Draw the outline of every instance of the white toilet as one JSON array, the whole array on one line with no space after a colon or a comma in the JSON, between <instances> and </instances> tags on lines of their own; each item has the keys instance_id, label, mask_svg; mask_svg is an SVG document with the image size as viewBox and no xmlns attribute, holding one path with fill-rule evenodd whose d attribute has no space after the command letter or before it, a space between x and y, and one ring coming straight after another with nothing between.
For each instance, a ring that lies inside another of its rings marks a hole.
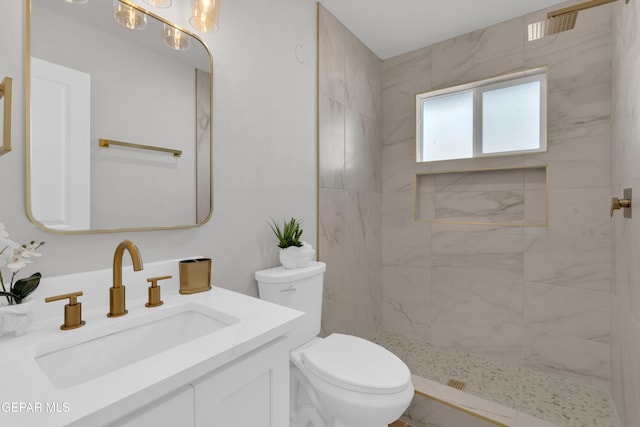
<instances>
[{"instance_id":1,"label":"white toilet","mask_svg":"<svg viewBox=\"0 0 640 427\"><path fill-rule=\"evenodd\" d=\"M399 358L379 345L358 337L340 334L334 334L319 339L322 305L323 276L327 266L320 262L314 262L308 267L291 270L278 267L256 272L255 276L259 287L260 298L305 312L303 323L290 336L291 380L290 399L291 403L290 412L291 427L385 427L400 417L411 401L414 391L409 369Z\"/></svg>"}]
</instances>

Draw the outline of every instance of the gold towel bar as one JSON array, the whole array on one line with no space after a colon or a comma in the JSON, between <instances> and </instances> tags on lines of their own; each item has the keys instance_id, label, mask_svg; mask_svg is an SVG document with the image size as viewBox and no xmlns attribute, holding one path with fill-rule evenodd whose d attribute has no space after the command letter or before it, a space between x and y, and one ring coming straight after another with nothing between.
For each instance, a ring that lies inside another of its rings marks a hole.
<instances>
[{"instance_id":1,"label":"gold towel bar","mask_svg":"<svg viewBox=\"0 0 640 427\"><path fill-rule=\"evenodd\" d=\"M130 143L118 141L104 139L100 139L98 144L102 147L108 147L111 145L115 145L133 148L140 149L156 151L171 153L175 157L180 157L182 153L182 150L171 149L167 148L146 145Z\"/></svg>"}]
</instances>

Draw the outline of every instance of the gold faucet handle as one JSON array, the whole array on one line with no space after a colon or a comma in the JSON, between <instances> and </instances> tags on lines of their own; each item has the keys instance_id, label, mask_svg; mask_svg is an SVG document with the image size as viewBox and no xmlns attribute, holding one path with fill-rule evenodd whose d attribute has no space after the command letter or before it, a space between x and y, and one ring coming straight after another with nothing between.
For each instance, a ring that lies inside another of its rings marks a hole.
<instances>
[{"instance_id":1,"label":"gold faucet handle","mask_svg":"<svg viewBox=\"0 0 640 427\"><path fill-rule=\"evenodd\" d=\"M82 304L77 301L77 297L82 296L83 291L44 298L46 303L67 299L69 299L69 303L65 305L64 318L64 322L59 328L63 330L68 330L78 328L86 324L86 322L82 320L81 309Z\"/></svg>"},{"instance_id":2,"label":"gold faucet handle","mask_svg":"<svg viewBox=\"0 0 640 427\"><path fill-rule=\"evenodd\" d=\"M148 302L144 305L147 307L156 307L162 305L163 303L160 296L160 287L157 282L161 280L165 280L173 277L170 275L166 276L149 277L146 281L152 284L148 289Z\"/></svg>"},{"instance_id":3,"label":"gold faucet handle","mask_svg":"<svg viewBox=\"0 0 640 427\"><path fill-rule=\"evenodd\" d=\"M152 283L151 287L158 287L157 282L161 280L171 279L173 277L170 275L166 275L168 276L160 276L147 278L147 282Z\"/></svg>"}]
</instances>

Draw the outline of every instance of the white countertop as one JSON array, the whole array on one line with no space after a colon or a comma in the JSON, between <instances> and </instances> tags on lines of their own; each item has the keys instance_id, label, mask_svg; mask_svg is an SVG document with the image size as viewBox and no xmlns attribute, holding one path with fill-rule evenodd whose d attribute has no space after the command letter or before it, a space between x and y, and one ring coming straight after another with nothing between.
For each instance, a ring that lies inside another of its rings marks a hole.
<instances>
[{"instance_id":1,"label":"white countertop","mask_svg":"<svg viewBox=\"0 0 640 427\"><path fill-rule=\"evenodd\" d=\"M42 319L30 327L22 337L0 337L0 426L38 426L85 425L96 426L115 419L172 391L286 334L297 325L303 313L220 288L214 287L211 291L189 295L179 295L176 289L162 290L163 305L152 309L144 307L145 297L127 301L128 315L117 318L107 318L108 298L98 307L83 310L83 319L87 322L85 326L68 332L58 329L63 319L63 302L59 302L57 318ZM176 309L176 305L196 303L240 320L220 330L69 388L55 388L33 358L42 354L43 348L54 347L57 339L82 341L91 337L92 333L104 335L105 328L118 329L118 321L141 322L150 312L159 313Z\"/></svg>"}]
</instances>

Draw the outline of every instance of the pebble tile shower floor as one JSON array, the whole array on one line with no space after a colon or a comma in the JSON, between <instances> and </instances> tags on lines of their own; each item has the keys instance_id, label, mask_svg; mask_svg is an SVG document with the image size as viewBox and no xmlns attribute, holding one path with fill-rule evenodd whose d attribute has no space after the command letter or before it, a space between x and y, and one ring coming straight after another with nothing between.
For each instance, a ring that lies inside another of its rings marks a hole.
<instances>
[{"instance_id":1,"label":"pebble tile shower floor","mask_svg":"<svg viewBox=\"0 0 640 427\"><path fill-rule=\"evenodd\" d=\"M445 385L451 378L466 382L466 392L528 414L563 427L621 427L610 397L607 392L574 383L554 375L523 368L516 369L502 363L477 355L448 348L438 347L396 334L383 333L370 339L387 348L405 361L414 374Z\"/></svg>"}]
</instances>

